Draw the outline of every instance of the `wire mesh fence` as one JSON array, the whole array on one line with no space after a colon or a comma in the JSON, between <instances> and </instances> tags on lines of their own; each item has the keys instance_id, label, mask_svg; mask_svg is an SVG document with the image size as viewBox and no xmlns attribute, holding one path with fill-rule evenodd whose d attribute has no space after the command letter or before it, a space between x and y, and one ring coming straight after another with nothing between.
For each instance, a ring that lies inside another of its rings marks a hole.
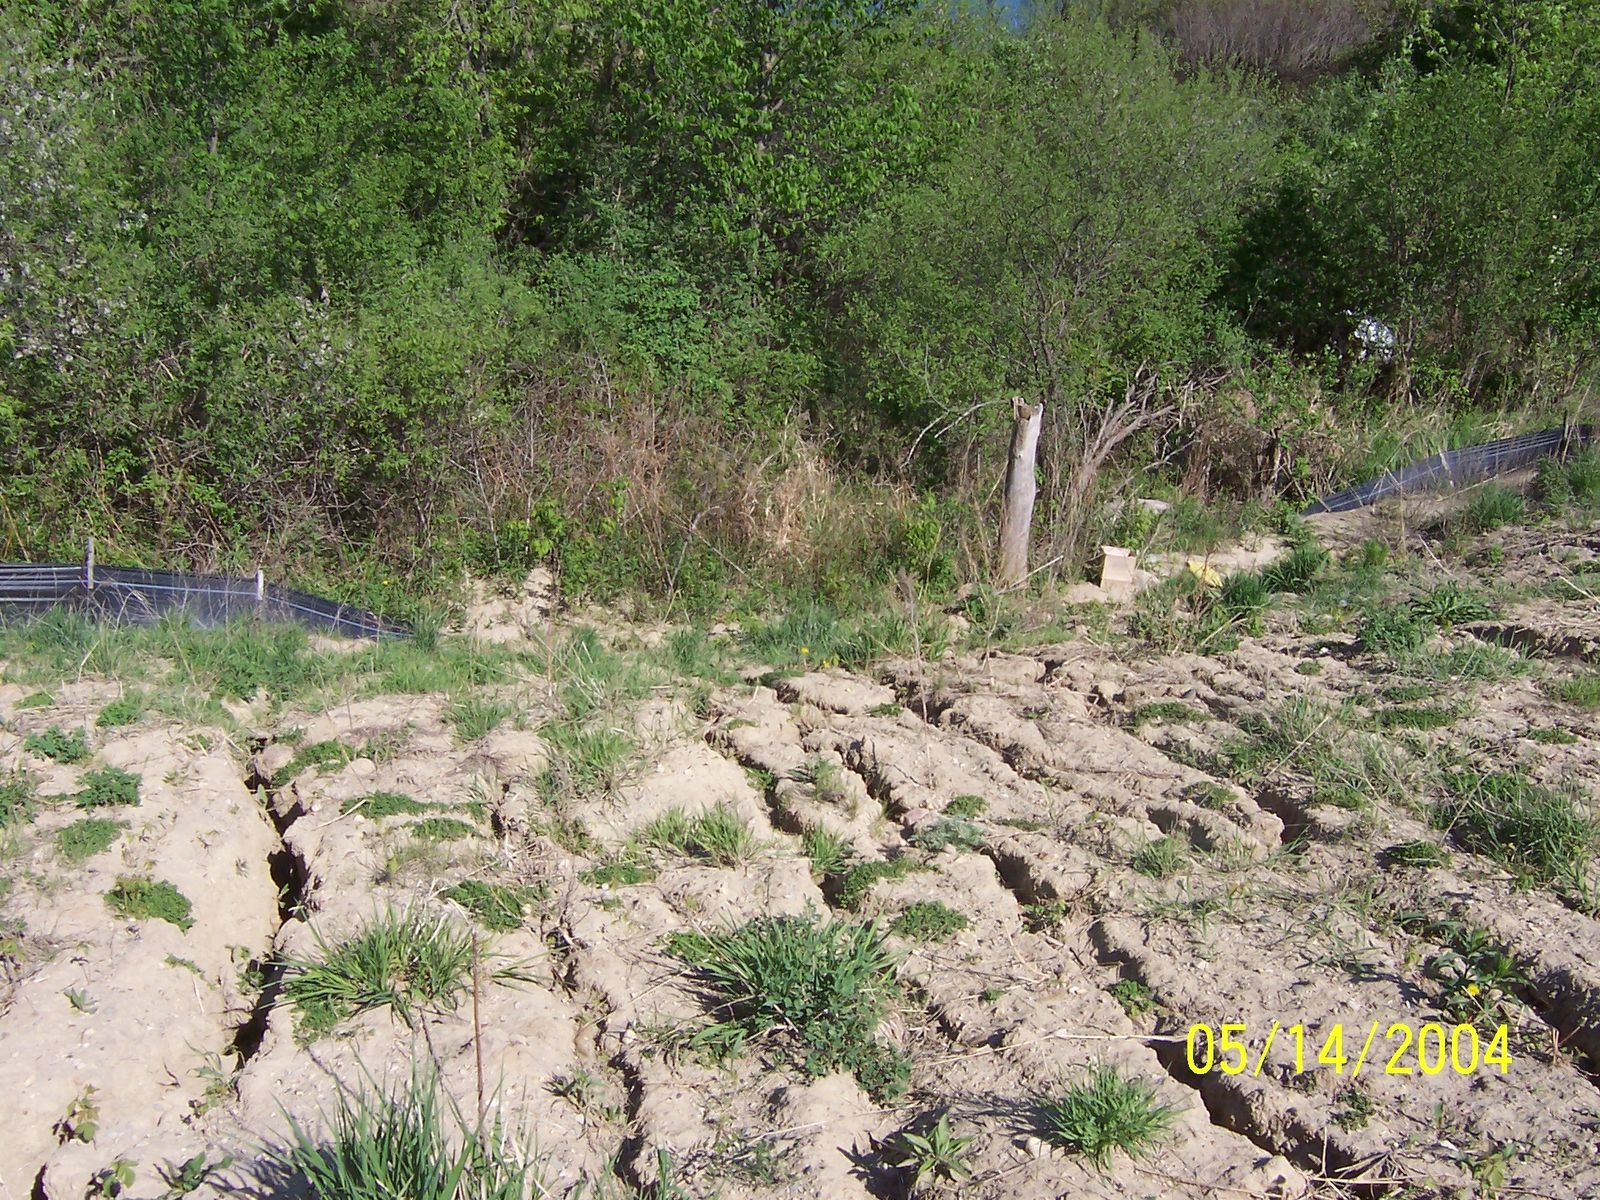
<instances>
[{"instance_id":1,"label":"wire mesh fence","mask_svg":"<svg viewBox=\"0 0 1600 1200\"><path fill-rule=\"evenodd\" d=\"M1392 495L1458 486L1531 464L1548 456L1565 454L1586 444L1600 442L1600 425L1573 425L1505 438L1462 449L1441 452L1383 474L1375 479L1318 500L1304 510L1303 515L1343 512L1365 506Z\"/></svg>"},{"instance_id":2,"label":"wire mesh fence","mask_svg":"<svg viewBox=\"0 0 1600 1200\"><path fill-rule=\"evenodd\" d=\"M200 627L213 628L231 621L253 619L267 622L296 623L315 631L345 637L404 637L412 632L408 626L363 609L266 582L259 572L253 579L103 566L95 563L92 541L81 564L0 564L0 620L29 619L57 609L77 611L111 623L147 624L169 614L180 614Z\"/></svg>"}]
</instances>

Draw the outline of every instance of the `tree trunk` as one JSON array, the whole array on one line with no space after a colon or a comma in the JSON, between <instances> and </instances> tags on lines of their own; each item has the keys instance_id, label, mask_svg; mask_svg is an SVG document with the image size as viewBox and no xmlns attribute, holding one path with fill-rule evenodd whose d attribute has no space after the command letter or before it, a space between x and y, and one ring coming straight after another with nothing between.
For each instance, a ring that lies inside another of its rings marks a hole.
<instances>
[{"instance_id":1,"label":"tree trunk","mask_svg":"<svg viewBox=\"0 0 1600 1200\"><path fill-rule=\"evenodd\" d=\"M1036 492L1035 463L1042 422L1043 404L1027 405L1018 397L1013 397L1014 422L1005 482L1003 508L1000 531L1000 565L997 583L1002 588L1013 588L1021 585L1027 579L1031 522Z\"/></svg>"}]
</instances>

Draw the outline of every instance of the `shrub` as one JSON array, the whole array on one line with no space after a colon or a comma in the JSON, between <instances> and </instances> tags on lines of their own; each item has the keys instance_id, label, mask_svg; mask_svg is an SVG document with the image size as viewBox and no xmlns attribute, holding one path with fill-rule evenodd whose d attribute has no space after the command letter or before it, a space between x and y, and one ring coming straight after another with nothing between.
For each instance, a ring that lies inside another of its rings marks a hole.
<instances>
[{"instance_id":1,"label":"shrub","mask_svg":"<svg viewBox=\"0 0 1600 1200\"><path fill-rule=\"evenodd\" d=\"M186 932L193 924L191 902L171 884L146 877L122 877L105 896L108 905L120 916L136 920L157 919L165 921Z\"/></svg>"},{"instance_id":2,"label":"shrub","mask_svg":"<svg viewBox=\"0 0 1600 1200\"><path fill-rule=\"evenodd\" d=\"M1169 1133L1177 1116L1177 1109L1158 1102L1155 1090L1149 1083L1124 1077L1113 1067L1095 1069L1085 1081L1067 1090L1062 1096L1042 1101L1039 1106L1042 1135L1069 1151L1086 1155L1102 1171L1109 1166L1113 1154L1120 1148L1134 1158L1143 1157Z\"/></svg>"}]
</instances>

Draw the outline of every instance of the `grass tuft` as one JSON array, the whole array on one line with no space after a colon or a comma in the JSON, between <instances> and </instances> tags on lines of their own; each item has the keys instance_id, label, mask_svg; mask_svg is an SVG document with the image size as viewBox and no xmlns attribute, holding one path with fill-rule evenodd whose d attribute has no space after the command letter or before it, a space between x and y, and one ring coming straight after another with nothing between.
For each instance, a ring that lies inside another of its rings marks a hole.
<instances>
[{"instance_id":1,"label":"grass tuft","mask_svg":"<svg viewBox=\"0 0 1600 1200\"><path fill-rule=\"evenodd\" d=\"M1039 1105L1041 1132L1045 1137L1073 1153L1083 1154L1102 1171L1108 1167L1117 1149L1135 1158L1143 1158L1168 1135L1176 1119L1177 1109L1159 1102L1154 1087L1140 1080L1125 1078L1113 1067L1095 1069L1088 1078L1059 1097L1043 1100Z\"/></svg>"},{"instance_id":2,"label":"grass tuft","mask_svg":"<svg viewBox=\"0 0 1600 1200\"><path fill-rule=\"evenodd\" d=\"M139 720L147 709L147 700L143 692L131 691L105 705L98 714L95 724L102 728L114 728L130 725Z\"/></svg>"},{"instance_id":3,"label":"grass tuft","mask_svg":"<svg viewBox=\"0 0 1600 1200\"><path fill-rule=\"evenodd\" d=\"M916 901L906 906L890 925L890 932L917 941L944 941L969 926L970 920L963 914L938 901Z\"/></svg>"},{"instance_id":4,"label":"grass tuft","mask_svg":"<svg viewBox=\"0 0 1600 1200\"><path fill-rule=\"evenodd\" d=\"M64 859L72 863L80 863L110 848L128 826L125 822L100 818L87 818L75 822L58 830L56 836L57 849Z\"/></svg>"},{"instance_id":5,"label":"grass tuft","mask_svg":"<svg viewBox=\"0 0 1600 1200\"><path fill-rule=\"evenodd\" d=\"M459 904L481 924L493 932L504 932L519 928L524 924L530 903L539 898L535 889L492 884L476 880L465 880L443 890L442 897Z\"/></svg>"},{"instance_id":6,"label":"grass tuft","mask_svg":"<svg viewBox=\"0 0 1600 1200\"><path fill-rule=\"evenodd\" d=\"M335 942L313 928L318 952L312 957L285 960L284 996L299 1011L301 1039L309 1042L332 1031L340 1022L372 1009L386 1008L410 1027L419 1008L430 1005L454 1009L472 969L473 936L459 923L414 909L402 911L392 909L380 912L351 935ZM495 978L515 977L514 972L498 970Z\"/></svg>"},{"instance_id":7,"label":"grass tuft","mask_svg":"<svg viewBox=\"0 0 1600 1200\"><path fill-rule=\"evenodd\" d=\"M697 969L713 1000L713 1012L722 1022L735 1025L751 1036L767 1035L792 1042L806 1072L815 1076L842 1069L853 1073L870 1092L881 1097L895 1094L905 1083L905 1064L894 1051L876 1041L875 1032L896 990L894 958L885 947L878 925L828 921L808 912L805 916L761 917L722 933L676 935L670 942L671 951Z\"/></svg>"},{"instance_id":8,"label":"grass tuft","mask_svg":"<svg viewBox=\"0 0 1600 1200\"><path fill-rule=\"evenodd\" d=\"M172 884L147 877L120 877L114 887L104 895L112 910L120 916L136 920L156 919L165 921L186 932L193 924L191 902Z\"/></svg>"},{"instance_id":9,"label":"grass tuft","mask_svg":"<svg viewBox=\"0 0 1600 1200\"><path fill-rule=\"evenodd\" d=\"M1464 848L1486 854L1527 879L1550 884L1588 862L1592 855L1597 834L1596 820L1569 794L1534 783L1521 769L1483 774L1467 766L1445 771L1444 780L1449 795L1436 804L1431 817L1436 827L1448 830Z\"/></svg>"},{"instance_id":10,"label":"grass tuft","mask_svg":"<svg viewBox=\"0 0 1600 1200\"><path fill-rule=\"evenodd\" d=\"M912 873L931 869L904 857L886 860L874 860L855 864L845 872L838 887L837 902L840 907L852 912L858 910L873 886L882 881L901 879Z\"/></svg>"},{"instance_id":11,"label":"grass tuft","mask_svg":"<svg viewBox=\"0 0 1600 1200\"><path fill-rule=\"evenodd\" d=\"M512 712L511 706L491 699L480 697L470 697L456 703L451 709L449 717L456 730L458 737L464 742L474 742L485 736L505 720Z\"/></svg>"},{"instance_id":12,"label":"grass tuft","mask_svg":"<svg viewBox=\"0 0 1600 1200\"><path fill-rule=\"evenodd\" d=\"M354 812L375 821L394 816L407 815L418 815L428 811L432 806L399 793L387 792L377 792L366 795L348 798L341 803L340 812L347 814Z\"/></svg>"},{"instance_id":13,"label":"grass tuft","mask_svg":"<svg viewBox=\"0 0 1600 1200\"><path fill-rule=\"evenodd\" d=\"M551 1194L541 1180L537 1157L526 1137L506 1129L498 1119L486 1127L467 1119L432 1071L417 1068L409 1082L379 1093L366 1084L356 1091L342 1089L326 1130L315 1137L291 1117L287 1142L268 1148L267 1155L286 1173L305 1180L315 1200L375 1200L392 1197L422 1200L531 1200Z\"/></svg>"},{"instance_id":14,"label":"grass tuft","mask_svg":"<svg viewBox=\"0 0 1600 1200\"><path fill-rule=\"evenodd\" d=\"M1545 689L1551 697L1564 703L1590 711L1600 710L1600 669L1590 669L1548 682Z\"/></svg>"},{"instance_id":15,"label":"grass tuft","mask_svg":"<svg viewBox=\"0 0 1600 1200\"><path fill-rule=\"evenodd\" d=\"M23 747L28 751L57 762L70 765L87 761L91 752L85 731L81 729L67 731L58 726L51 726L45 730L29 734L24 740Z\"/></svg>"}]
</instances>

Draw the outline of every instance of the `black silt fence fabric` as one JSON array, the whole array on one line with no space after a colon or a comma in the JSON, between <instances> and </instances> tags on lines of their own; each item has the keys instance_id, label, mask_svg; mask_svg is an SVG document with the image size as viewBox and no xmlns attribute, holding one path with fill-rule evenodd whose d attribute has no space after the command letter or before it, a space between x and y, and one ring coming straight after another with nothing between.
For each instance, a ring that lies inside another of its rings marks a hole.
<instances>
[{"instance_id":1,"label":"black silt fence fabric","mask_svg":"<svg viewBox=\"0 0 1600 1200\"><path fill-rule=\"evenodd\" d=\"M1457 486L1529 465L1548 456L1567 453L1585 444L1600 441L1600 426L1585 425L1551 429L1497 440L1467 448L1441 452L1386 473L1376 479L1320 499L1303 510L1303 515L1342 512L1364 507L1391 495Z\"/></svg>"},{"instance_id":2,"label":"black silt fence fabric","mask_svg":"<svg viewBox=\"0 0 1600 1200\"><path fill-rule=\"evenodd\" d=\"M349 637L403 637L411 634L409 626L382 618L368 611L269 583L259 595L255 580L135 569L95 566L92 589L83 565L0 564L0 620L38 616L57 607L80 611L109 622L150 623L169 613L180 613L200 627L213 628L232 620L255 619L299 624L315 631Z\"/></svg>"}]
</instances>

